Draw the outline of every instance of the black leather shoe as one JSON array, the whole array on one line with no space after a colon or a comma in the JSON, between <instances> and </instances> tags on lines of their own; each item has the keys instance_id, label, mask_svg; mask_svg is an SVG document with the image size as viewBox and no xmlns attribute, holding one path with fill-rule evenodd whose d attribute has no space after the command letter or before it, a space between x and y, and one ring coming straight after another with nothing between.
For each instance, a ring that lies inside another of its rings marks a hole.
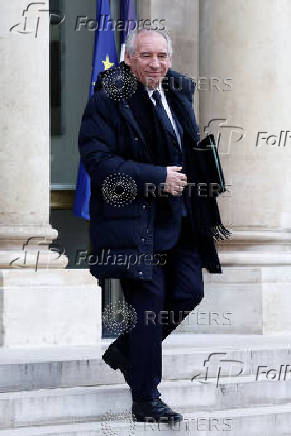
<instances>
[{"instance_id":1,"label":"black leather shoe","mask_svg":"<svg viewBox=\"0 0 291 436\"><path fill-rule=\"evenodd\" d=\"M102 358L106 364L110 366L113 370L119 369L122 373L124 377L126 382L129 386L131 385L130 380L130 376L129 372L128 361L126 357L118 348L114 343L112 343L103 355Z\"/></svg>"},{"instance_id":2,"label":"black leather shoe","mask_svg":"<svg viewBox=\"0 0 291 436\"><path fill-rule=\"evenodd\" d=\"M132 408L132 414L136 421L141 422L154 422L167 423L169 424L181 421L183 420L183 416L179 413L174 411L165 403L159 398L152 401L133 401Z\"/></svg>"}]
</instances>

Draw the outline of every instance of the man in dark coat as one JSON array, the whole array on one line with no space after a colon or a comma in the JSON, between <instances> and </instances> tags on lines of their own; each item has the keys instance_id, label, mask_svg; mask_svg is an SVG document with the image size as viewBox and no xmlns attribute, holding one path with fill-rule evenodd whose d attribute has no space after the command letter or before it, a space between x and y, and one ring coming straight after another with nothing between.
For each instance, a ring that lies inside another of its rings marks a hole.
<instances>
[{"instance_id":1,"label":"man in dark coat","mask_svg":"<svg viewBox=\"0 0 291 436\"><path fill-rule=\"evenodd\" d=\"M199 303L204 296L202 267L213 273L221 273L221 268L215 247L214 236L221 224L216 199L218 193L210 190L211 178L199 149L199 131L192 107L195 84L191 79L170 69L172 50L171 41L166 33L153 30L142 30L130 33L126 46L125 62L99 76L96 83L94 96L89 100L83 116L79 137L79 150L85 167L91 178L90 225L91 252L88 258L91 273L98 278L119 278L126 302L134 308L137 318L136 325L129 331L122 334L109 347L103 356L104 361L113 368L121 370L131 389L133 402L132 411L138 422L148 419L180 421L182 417L161 400L157 387L162 377L162 342Z\"/></svg>"}]
</instances>

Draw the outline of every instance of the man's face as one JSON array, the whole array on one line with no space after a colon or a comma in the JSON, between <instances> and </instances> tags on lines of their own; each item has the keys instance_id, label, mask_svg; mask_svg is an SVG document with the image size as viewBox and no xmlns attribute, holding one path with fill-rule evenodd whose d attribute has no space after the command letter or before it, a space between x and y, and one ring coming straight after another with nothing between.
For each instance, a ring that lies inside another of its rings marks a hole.
<instances>
[{"instance_id":1,"label":"man's face","mask_svg":"<svg viewBox=\"0 0 291 436\"><path fill-rule=\"evenodd\" d=\"M137 78L141 82L147 87L153 89L158 87L160 82L167 73L168 70L171 66L171 59L168 54L167 40L160 34L153 31L146 31L139 33L135 41L135 49L132 57L125 51L125 61L130 67L133 73Z\"/></svg>"}]
</instances>

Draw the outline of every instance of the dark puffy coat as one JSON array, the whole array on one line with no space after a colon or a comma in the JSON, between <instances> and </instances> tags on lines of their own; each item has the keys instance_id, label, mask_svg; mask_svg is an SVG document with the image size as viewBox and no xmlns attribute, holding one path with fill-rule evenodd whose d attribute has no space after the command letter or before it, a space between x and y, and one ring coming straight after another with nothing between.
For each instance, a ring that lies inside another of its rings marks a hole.
<instances>
[{"instance_id":1,"label":"dark puffy coat","mask_svg":"<svg viewBox=\"0 0 291 436\"><path fill-rule=\"evenodd\" d=\"M83 115L79 135L79 151L85 167L91 178L90 220L90 237L92 250L88 258L91 274L98 278L120 278L124 277L148 280L152 278L152 265L160 260L153 257L153 247L155 200L152 196L145 196L145 183L153 183L157 186L166 181L167 172L166 167L156 166L151 163L146 142L126 100L116 101L110 98L102 87L89 100ZM102 185L110 176L117 180L121 176L128 177L129 182L134 180L136 188L135 199L127 205L118 207L104 200ZM183 106L193 141L199 141L199 131L192 106L192 101L195 88L195 83L191 80L170 69L166 75L179 83L186 81L184 86L180 86L179 99ZM203 264L210 272L217 273L221 272L219 261L213 241L207 248L206 252L202 249L201 253Z\"/></svg>"}]
</instances>

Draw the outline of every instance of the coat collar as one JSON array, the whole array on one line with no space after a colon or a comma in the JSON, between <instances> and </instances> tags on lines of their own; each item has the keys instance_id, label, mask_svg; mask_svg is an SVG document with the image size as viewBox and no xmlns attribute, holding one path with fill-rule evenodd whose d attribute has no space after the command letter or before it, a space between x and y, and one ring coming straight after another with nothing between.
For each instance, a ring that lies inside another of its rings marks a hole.
<instances>
[{"instance_id":1,"label":"coat collar","mask_svg":"<svg viewBox=\"0 0 291 436\"><path fill-rule=\"evenodd\" d=\"M183 115L183 125L191 136L195 136L195 127L193 124L193 119L191 115L192 107L192 99L197 84L189 77L185 76L178 72L170 68L162 81L162 85L165 93L176 107L177 111ZM126 99L122 99L119 103L119 109L121 114L133 128L146 147L146 142L139 126L135 119L132 111ZM98 75L95 85L95 92L102 89L102 79L106 73L106 70ZM113 71L114 68L121 67L131 73L130 67L123 61L116 67L112 68Z\"/></svg>"},{"instance_id":2,"label":"coat collar","mask_svg":"<svg viewBox=\"0 0 291 436\"><path fill-rule=\"evenodd\" d=\"M191 102L195 90L196 84L190 77L185 76L178 72L172 69L169 69L165 77L162 82L163 87L166 92L171 92L179 97L186 98Z\"/></svg>"}]
</instances>

